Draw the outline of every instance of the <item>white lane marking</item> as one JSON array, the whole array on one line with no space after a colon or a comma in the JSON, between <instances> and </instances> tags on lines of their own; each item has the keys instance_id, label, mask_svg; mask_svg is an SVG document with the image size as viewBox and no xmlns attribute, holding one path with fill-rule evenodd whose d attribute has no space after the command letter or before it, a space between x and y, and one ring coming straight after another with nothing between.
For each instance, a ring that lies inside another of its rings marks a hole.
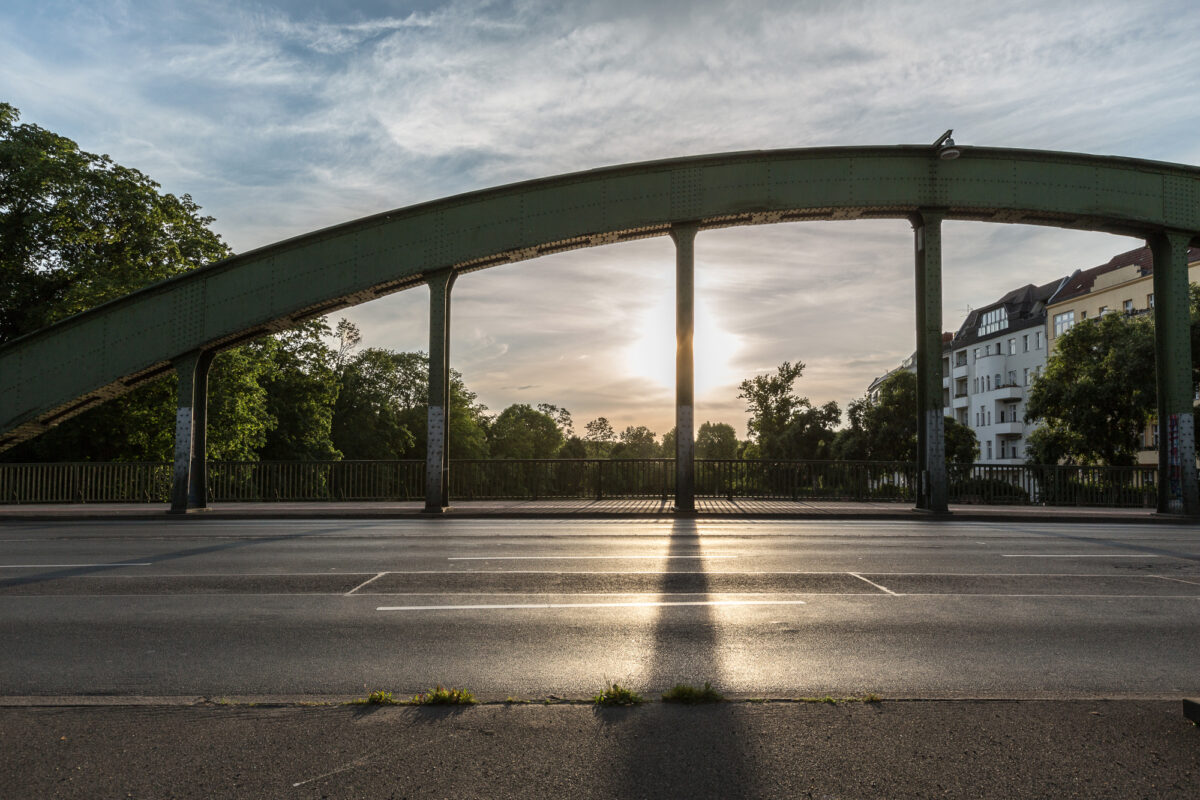
<instances>
[{"instance_id":1,"label":"white lane marking","mask_svg":"<svg viewBox=\"0 0 1200 800\"><path fill-rule=\"evenodd\" d=\"M465 557L447 557L450 561L471 560L619 560L647 560L688 559L696 560L705 559L737 559L737 555L617 555L609 556L487 556Z\"/></svg>"},{"instance_id":2,"label":"white lane marking","mask_svg":"<svg viewBox=\"0 0 1200 800\"><path fill-rule=\"evenodd\" d=\"M1161 558L1165 556L1154 554L1137 555L1135 554L1002 554L1001 557L1010 558Z\"/></svg>"},{"instance_id":3,"label":"white lane marking","mask_svg":"<svg viewBox=\"0 0 1200 800\"><path fill-rule=\"evenodd\" d=\"M347 596L355 593L360 589L388 573L386 572L380 572L372 577L364 581L347 592L345 593Z\"/></svg>"},{"instance_id":4,"label":"white lane marking","mask_svg":"<svg viewBox=\"0 0 1200 800\"><path fill-rule=\"evenodd\" d=\"M899 595L886 587L872 581L855 572L849 572L848 574L865 582L890 595L897 596Z\"/></svg>"},{"instance_id":5,"label":"white lane marking","mask_svg":"<svg viewBox=\"0 0 1200 800\"><path fill-rule=\"evenodd\" d=\"M717 607L740 606L781 605L803 605L808 603L802 600L706 600L704 601L640 601L572 603L447 605L385 606L377 607L377 611L469 610L549 609L582 608L638 608L684 606L702 606Z\"/></svg>"},{"instance_id":6,"label":"white lane marking","mask_svg":"<svg viewBox=\"0 0 1200 800\"><path fill-rule=\"evenodd\" d=\"M63 568L108 567L147 566L152 565L152 562L131 562L127 563L110 563L88 564L30 564L8 565L0 565L0 569Z\"/></svg>"},{"instance_id":7,"label":"white lane marking","mask_svg":"<svg viewBox=\"0 0 1200 800\"><path fill-rule=\"evenodd\" d=\"M1173 577L1156 575L1152 576L1144 576L1147 577L1155 577L1163 580L1183 583L1189 585L1200 585L1200 582L1195 581L1191 581ZM1130 576L1134 578L1139 576Z\"/></svg>"}]
</instances>

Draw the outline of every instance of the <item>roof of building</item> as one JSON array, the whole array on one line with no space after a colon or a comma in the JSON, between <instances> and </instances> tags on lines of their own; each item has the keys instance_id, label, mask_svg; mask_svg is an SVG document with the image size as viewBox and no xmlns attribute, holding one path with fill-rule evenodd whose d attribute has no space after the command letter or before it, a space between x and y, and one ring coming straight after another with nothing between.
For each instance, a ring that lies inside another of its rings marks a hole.
<instances>
[{"instance_id":1,"label":"roof of building","mask_svg":"<svg viewBox=\"0 0 1200 800\"><path fill-rule=\"evenodd\" d=\"M1059 291L1047 303L1060 303L1087 294L1092 291L1096 279L1100 276L1119 269L1132 266L1137 267L1140 277L1153 274L1153 257L1149 247L1145 246L1116 255L1104 264L1087 269L1077 270L1069 276ZM1188 253L1189 264L1200 259L1200 248L1191 247Z\"/></svg>"},{"instance_id":2,"label":"roof of building","mask_svg":"<svg viewBox=\"0 0 1200 800\"><path fill-rule=\"evenodd\" d=\"M944 349L959 348L987 339L991 339L1016 331L1040 325L1044 322L1046 305L1065 280L1060 278L1042 285L1027 284L1012 290L993 303L970 311L951 341L944 343ZM1007 327L979 336L980 321L984 314L1002 307L1007 311Z\"/></svg>"}]
</instances>

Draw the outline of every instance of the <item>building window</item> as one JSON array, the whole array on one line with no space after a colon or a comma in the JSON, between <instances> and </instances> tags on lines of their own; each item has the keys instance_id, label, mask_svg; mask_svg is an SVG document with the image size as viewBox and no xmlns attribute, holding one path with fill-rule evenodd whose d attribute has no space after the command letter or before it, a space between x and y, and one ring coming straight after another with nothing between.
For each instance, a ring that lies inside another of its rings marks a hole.
<instances>
[{"instance_id":1,"label":"building window","mask_svg":"<svg viewBox=\"0 0 1200 800\"><path fill-rule=\"evenodd\" d=\"M1008 340L1008 355L1016 355L1016 341L1015 337Z\"/></svg>"},{"instance_id":2,"label":"building window","mask_svg":"<svg viewBox=\"0 0 1200 800\"><path fill-rule=\"evenodd\" d=\"M1023 342L1023 352L1029 352L1029 338L1028 334L1022 336Z\"/></svg>"},{"instance_id":3,"label":"building window","mask_svg":"<svg viewBox=\"0 0 1200 800\"><path fill-rule=\"evenodd\" d=\"M1075 321L1075 315L1074 311L1068 311L1054 316L1054 334L1056 338L1062 335L1074 325Z\"/></svg>"},{"instance_id":4,"label":"building window","mask_svg":"<svg viewBox=\"0 0 1200 800\"><path fill-rule=\"evenodd\" d=\"M1103 316L1108 310L1107 306L1101 306L1098 311L1098 316Z\"/></svg>"},{"instance_id":5,"label":"building window","mask_svg":"<svg viewBox=\"0 0 1200 800\"><path fill-rule=\"evenodd\" d=\"M1155 305L1154 299L1155 297L1153 293L1147 294L1147 308L1154 309Z\"/></svg>"},{"instance_id":6,"label":"building window","mask_svg":"<svg viewBox=\"0 0 1200 800\"><path fill-rule=\"evenodd\" d=\"M1128 314L1134 312L1133 303L1132 299L1127 299L1123 301L1123 308L1124 312Z\"/></svg>"},{"instance_id":7,"label":"building window","mask_svg":"<svg viewBox=\"0 0 1200 800\"><path fill-rule=\"evenodd\" d=\"M995 381L994 385L997 389L1001 388L1002 384L1002 379L1001 374L997 373L995 376Z\"/></svg>"},{"instance_id":8,"label":"building window","mask_svg":"<svg viewBox=\"0 0 1200 800\"><path fill-rule=\"evenodd\" d=\"M967 355L966 350L955 352L955 366L967 366Z\"/></svg>"},{"instance_id":9,"label":"building window","mask_svg":"<svg viewBox=\"0 0 1200 800\"><path fill-rule=\"evenodd\" d=\"M1024 368L1023 373L1023 382L1024 386L1029 386L1029 372L1030 372L1029 368Z\"/></svg>"},{"instance_id":10,"label":"building window","mask_svg":"<svg viewBox=\"0 0 1200 800\"><path fill-rule=\"evenodd\" d=\"M986 443L987 453L987 458L989 461L993 459L992 452L992 440L988 439Z\"/></svg>"},{"instance_id":11,"label":"building window","mask_svg":"<svg viewBox=\"0 0 1200 800\"><path fill-rule=\"evenodd\" d=\"M1008 386L1017 386L1016 375L1016 371L1011 369L1008 373Z\"/></svg>"},{"instance_id":12,"label":"building window","mask_svg":"<svg viewBox=\"0 0 1200 800\"><path fill-rule=\"evenodd\" d=\"M976 362L979 359L980 355L980 349L977 347L973 349L973 358Z\"/></svg>"},{"instance_id":13,"label":"building window","mask_svg":"<svg viewBox=\"0 0 1200 800\"><path fill-rule=\"evenodd\" d=\"M1035 349L1040 350L1042 349L1042 332L1038 330L1035 334L1035 339L1036 345Z\"/></svg>"},{"instance_id":14,"label":"building window","mask_svg":"<svg viewBox=\"0 0 1200 800\"><path fill-rule=\"evenodd\" d=\"M1080 313L1080 319L1082 320L1087 318L1087 311L1085 310L1081 310Z\"/></svg>"},{"instance_id":15,"label":"building window","mask_svg":"<svg viewBox=\"0 0 1200 800\"><path fill-rule=\"evenodd\" d=\"M981 318L978 330L976 335L983 336L1001 330L1008 327L1008 318L1006 308L997 308L985 313Z\"/></svg>"},{"instance_id":16,"label":"building window","mask_svg":"<svg viewBox=\"0 0 1200 800\"><path fill-rule=\"evenodd\" d=\"M992 387L991 386L991 376L985 376L985 391L990 391Z\"/></svg>"}]
</instances>

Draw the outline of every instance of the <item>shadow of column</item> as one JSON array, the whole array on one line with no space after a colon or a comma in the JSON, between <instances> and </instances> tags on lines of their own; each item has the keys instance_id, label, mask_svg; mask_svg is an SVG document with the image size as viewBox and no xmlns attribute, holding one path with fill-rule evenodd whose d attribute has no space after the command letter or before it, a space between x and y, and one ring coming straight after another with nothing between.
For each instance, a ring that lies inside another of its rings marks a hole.
<instances>
[{"instance_id":1,"label":"shadow of column","mask_svg":"<svg viewBox=\"0 0 1200 800\"><path fill-rule=\"evenodd\" d=\"M660 606L643 677L637 688L650 703L638 708L601 709L596 712L624 747L614 756L621 769L614 772L614 796L637 798L661 797L732 798L761 796L748 754L750 730L745 723L744 706L724 703L689 706L659 702L662 693L680 682L701 688L708 681L719 691L724 691L719 644L719 623L711 605ZM711 602L710 581L701 559L679 557L702 555L701 533L695 520L676 520L672 527L666 564L659 585L658 600L666 602Z\"/></svg>"}]
</instances>

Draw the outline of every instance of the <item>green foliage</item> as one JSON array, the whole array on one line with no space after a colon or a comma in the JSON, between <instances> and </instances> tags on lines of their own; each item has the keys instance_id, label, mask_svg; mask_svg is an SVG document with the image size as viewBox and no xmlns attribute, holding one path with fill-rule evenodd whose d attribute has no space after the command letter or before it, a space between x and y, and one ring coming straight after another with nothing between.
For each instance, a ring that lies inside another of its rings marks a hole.
<instances>
[{"instance_id":1,"label":"green foliage","mask_svg":"<svg viewBox=\"0 0 1200 800\"><path fill-rule=\"evenodd\" d=\"M783 362L773 375L758 376L745 380L740 384L738 397L747 401L746 409L750 416L747 430L757 446L757 457L767 459L828 459L835 434L834 427L840 422L841 414L837 404L831 401L820 407L814 407L807 397L795 395L794 384L802 375L805 365L801 362Z\"/></svg>"},{"instance_id":2,"label":"green foliage","mask_svg":"<svg viewBox=\"0 0 1200 800\"><path fill-rule=\"evenodd\" d=\"M330 335L329 326L322 320L315 320L279 334L264 342L263 346L275 366L260 382L267 395L267 409L275 424L268 433L259 454L263 460L335 460L341 457L332 440L332 420L339 389L338 376L334 368L334 355L324 343L322 338Z\"/></svg>"},{"instance_id":3,"label":"green foliage","mask_svg":"<svg viewBox=\"0 0 1200 800\"><path fill-rule=\"evenodd\" d=\"M590 458L608 458L617 438L615 432L606 417L600 417L585 424L585 432L584 441Z\"/></svg>"},{"instance_id":4,"label":"green foliage","mask_svg":"<svg viewBox=\"0 0 1200 800\"><path fill-rule=\"evenodd\" d=\"M571 436L561 447L556 457L562 459L584 459L588 458L588 452L585 443L577 436Z\"/></svg>"},{"instance_id":5,"label":"green foliage","mask_svg":"<svg viewBox=\"0 0 1200 800\"><path fill-rule=\"evenodd\" d=\"M706 421L700 427L696 435L695 444L695 452L696 458L705 459L734 459L738 457L739 442L734 427L725 423L714 423Z\"/></svg>"},{"instance_id":6,"label":"green foliage","mask_svg":"<svg viewBox=\"0 0 1200 800\"><path fill-rule=\"evenodd\" d=\"M662 701L668 703L696 704L724 702L725 697L712 687L707 681L701 689L687 684L678 683L662 695Z\"/></svg>"},{"instance_id":7,"label":"green foliage","mask_svg":"<svg viewBox=\"0 0 1200 800\"><path fill-rule=\"evenodd\" d=\"M1034 382L1026 408L1026 421L1044 423L1030 443L1029 456L1032 463L1068 463L1126 465L1135 463L1142 431L1154 412L1156 400L1153 322L1147 317L1132 317L1109 313L1093 321L1077 324L1057 339L1055 351L1048 359L1045 372Z\"/></svg>"},{"instance_id":8,"label":"green foliage","mask_svg":"<svg viewBox=\"0 0 1200 800\"><path fill-rule=\"evenodd\" d=\"M831 450L833 457L842 460L865 460L911 462L917 459L917 379L913 373L902 370L893 374L880 384L878 398L875 402L867 396L851 402L848 409L849 427L839 432ZM971 464L978 454L978 443L973 430L946 416L944 423L947 462L959 464Z\"/></svg>"},{"instance_id":9,"label":"green foliage","mask_svg":"<svg viewBox=\"0 0 1200 800\"><path fill-rule=\"evenodd\" d=\"M490 454L495 458L514 459L545 459L554 457L563 445L563 436L555 420L549 415L526 404L515 404L503 410L492 423L488 432Z\"/></svg>"},{"instance_id":10,"label":"green foliage","mask_svg":"<svg viewBox=\"0 0 1200 800\"><path fill-rule=\"evenodd\" d=\"M400 703L393 696L392 691L377 690L370 693L366 699L366 704L379 705L394 705Z\"/></svg>"},{"instance_id":11,"label":"green foliage","mask_svg":"<svg viewBox=\"0 0 1200 800\"><path fill-rule=\"evenodd\" d=\"M661 452L657 442L655 433L644 426L629 426L620 434L619 441L610 452L611 458L631 458L638 459L657 458Z\"/></svg>"},{"instance_id":12,"label":"green foliage","mask_svg":"<svg viewBox=\"0 0 1200 800\"><path fill-rule=\"evenodd\" d=\"M343 353L339 389L331 423L333 445L348 459L382 459L423 458L425 454L428 405L428 356L420 352L397 352L387 349L368 348L352 358ZM460 373L451 369L449 429L451 458L485 458L489 452L484 428L486 407L477 402L477 395L467 389Z\"/></svg>"},{"instance_id":13,"label":"green foliage","mask_svg":"<svg viewBox=\"0 0 1200 800\"><path fill-rule=\"evenodd\" d=\"M34 125L18 123L20 114L10 105L0 102L0 344L151 283L227 256L230 251L207 226L212 222L189 197L158 193L159 185L139 171L117 165L107 156L99 156L80 150L75 142Z\"/></svg>"},{"instance_id":14,"label":"green foliage","mask_svg":"<svg viewBox=\"0 0 1200 800\"><path fill-rule=\"evenodd\" d=\"M427 693L414 695L411 701L411 705L474 705L478 703L473 693L466 689L444 688L440 684Z\"/></svg>"},{"instance_id":15,"label":"green foliage","mask_svg":"<svg viewBox=\"0 0 1200 800\"><path fill-rule=\"evenodd\" d=\"M637 693L616 683L613 682L592 698L593 705L600 706L632 706L644 703L645 699Z\"/></svg>"},{"instance_id":16,"label":"green foliage","mask_svg":"<svg viewBox=\"0 0 1200 800\"><path fill-rule=\"evenodd\" d=\"M568 410L549 403L540 403L536 406L538 411L551 417L558 425L564 439L568 439L574 435L573 421L570 413Z\"/></svg>"}]
</instances>

